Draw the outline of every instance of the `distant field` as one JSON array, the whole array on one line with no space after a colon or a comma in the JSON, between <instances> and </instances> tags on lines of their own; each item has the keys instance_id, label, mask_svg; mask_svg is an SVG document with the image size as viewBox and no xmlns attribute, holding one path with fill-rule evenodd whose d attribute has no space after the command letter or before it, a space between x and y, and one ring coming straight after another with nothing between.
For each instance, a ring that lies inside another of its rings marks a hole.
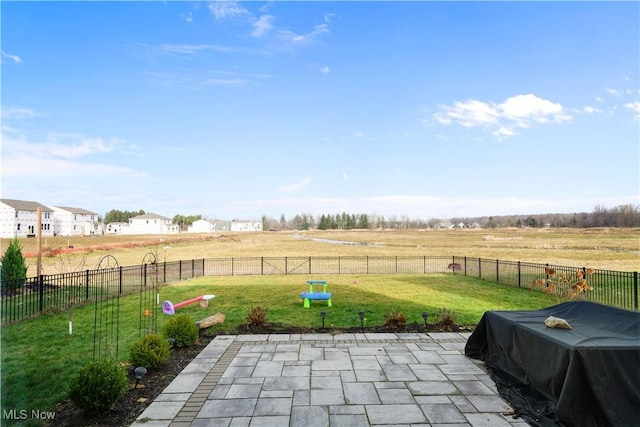
<instances>
[{"instance_id":1,"label":"distant field","mask_svg":"<svg viewBox=\"0 0 640 427\"><path fill-rule=\"evenodd\" d=\"M640 228L560 229L551 228L539 229L510 228L505 229L455 230L321 231L293 231L201 234L197 235L133 236L59 237L43 239L43 274L54 274L96 268L101 258L107 255L113 255L121 266L141 264L150 252L159 262L205 258L309 256L463 256L561 265L625 271L640 271ZM29 275L36 275L36 239L21 239L23 253L28 256ZM2 252L6 249L9 239L2 239L0 243ZM340 244L327 241L352 242Z\"/></svg>"}]
</instances>

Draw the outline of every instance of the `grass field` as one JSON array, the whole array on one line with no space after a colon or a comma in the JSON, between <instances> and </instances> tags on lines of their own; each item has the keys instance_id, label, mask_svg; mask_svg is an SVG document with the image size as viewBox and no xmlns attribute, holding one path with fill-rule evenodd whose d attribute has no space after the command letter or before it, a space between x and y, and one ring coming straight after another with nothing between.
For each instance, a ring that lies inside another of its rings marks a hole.
<instances>
[{"instance_id":1,"label":"grass field","mask_svg":"<svg viewBox=\"0 0 640 427\"><path fill-rule=\"evenodd\" d=\"M435 323L444 309L450 310L458 324L475 325L486 310L536 309L556 303L555 299L545 294L451 274L436 275L385 275L354 278L346 275L321 277L329 282L329 289L333 294L333 306L329 308L321 302L314 302L310 309L304 309L298 295L307 288L305 276L254 276L218 278L206 277L177 283L161 288L161 300L182 301L203 294L217 295L206 309L195 304L178 309L178 314L186 314L196 321L221 311L226 317L225 322L208 330L211 334L234 333L238 326L245 324L247 311L258 304L267 308L269 322L312 328L321 327L319 311L327 311L326 326L332 328L360 327L359 311L365 311L365 326L376 326L384 324L384 315L390 312L402 312L409 322L423 323L421 312L429 312L429 323ZM92 359L94 347L93 332L95 311L94 306L73 308L73 336L68 335L68 311L42 316L2 328L2 408L47 410L66 397L67 385L79 368ZM120 298L120 324L117 359L127 361L128 349L140 333L140 298L136 295ZM115 353L116 346L113 340L100 346ZM161 331L169 316L160 315L157 330Z\"/></svg>"},{"instance_id":2,"label":"grass field","mask_svg":"<svg viewBox=\"0 0 640 427\"><path fill-rule=\"evenodd\" d=\"M214 235L62 237L43 239L45 251L73 247L73 251L43 257L43 274L54 274L95 268L104 255L112 255L121 266L139 265L150 252L159 262L207 258L313 256L463 256L625 271L640 271L640 229L494 229L488 230L326 231L298 232L228 233ZM459 275L442 274L438 275L369 275L356 278L348 275L321 277L330 283L334 305L330 310L321 303L315 303L311 309L303 309L299 296L308 277L303 275L269 276L203 277L166 286L161 289L161 300L182 301L204 293L214 293L216 297L208 310L203 310L196 305L182 308L179 312L191 316L194 321L216 312L225 313L225 323L212 329L211 333L234 333L235 328L244 323L247 310L257 304L268 307L269 321L298 326L319 326L319 311L327 311L327 327L346 328L360 325L358 311L365 311L366 325L381 325L388 311L401 311L409 322L422 322L421 312L428 311L431 321L444 309L451 310L458 324L475 325L486 310L534 309L558 303L557 299L539 292L491 283ZM65 397L67 384L80 367L92 358L94 313L93 305L73 309L74 333L70 338L67 331L68 312L47 315L1 328L2 408L48 410ZM118 359L126 360L128 347L139 335L140 304L138 296L122 298ZM35 253L37 249L34 239L22 239L23 253ZM35 275L35 257L28 257L29 275ZM9 240L1 241L3 253ZM160 317L159 330L167 319ZM355 244L334 244L332 240Z\"/></svg>"},{"instance_id":3,"label":"grass field","mask_svg":"<svg viewBox=\"0 0 640 427\"><path fill-rule=\"evenodd\" d=\"M249 233L225 233L208 235L140 236L60 237L43 239L43 274L55 274L95 268L104 255L113 255L121 266L140 265L150 252L160 261L173 261L205 258L307 256L404 256L411 255L462 256L571 266L624 271L640 271L640 229L603 228L593 229L562 229L548 228L536 229L510 228L506 229L399 230L379 231L318 231L296 232L292 231ZM37 251L35 239L21 239L23 253L34 255ZM36 275L36 257L28 257L29 275ZM73 252L55 254L55 250L67 248L73 246ZM352 242L359 244L331 244L325 240ZM10 241L1 239L2 253Z\"/></svg>"}]
</instances>

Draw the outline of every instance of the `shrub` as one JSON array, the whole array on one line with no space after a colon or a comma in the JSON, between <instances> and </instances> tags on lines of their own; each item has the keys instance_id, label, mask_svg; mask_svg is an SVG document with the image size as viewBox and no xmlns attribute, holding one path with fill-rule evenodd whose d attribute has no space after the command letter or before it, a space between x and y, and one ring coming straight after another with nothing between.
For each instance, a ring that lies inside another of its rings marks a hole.
<instances>
[{"instance_id":1,"label":"shrub","mask_svg":"<svg viewBox=\"0 0 640 427\"><path fill-rule=\"evenodd\" d=\"M70 385L69 394L69 398L78 408L89 411L98 412L109 408L125 394L129 387L125 369L120 366L115 360L108 359L91 362L83 367L72 381Z\"/></svg>"},{"instance_id":2,"label":"shrub","mask_svg":"<svg viewBox=\"0 0 640 427\"><path fill-rule=\"evenodd\" d=\"M455 317L453 313L450 309L442 309L441 313L440 314L440 326L443 328L448 329L446 330L453 328L455 325Z\"/></svg>"},{"instance_id":3,"label":"shrub","mask_svg":"<svg viewBox=\"0 0 640 427\"><path fill-rule=\"evenodd\" d=\"M594 274L595 270L586 268L578 269L574 274L565 272L556 273L556 270L550 267L545 268L546 279L537 279L533 280L530 289L537 289L549 294L555 295L558 301L582 299L588 291L593 291L594 287L588 284L588 279Z\"/></svg>"},{"instance_id":4,"label":"shrub","mask_svg":"<svg viewBox=\"0 0 640 427\"><path fill-rule=\"evenodd\" d=\"M198 340L199 334L199 327L193 322L189 316L185 315L177 315L167 321L164 327L164 336L174 340L174 345L177 347L188 347L194 344Z\"/></svg>"},{"instance_id":5,"label":"shrub","mask_svg":"<svg viewBox=\"0 0 640 427\"><path fill-rule=\"evenodd\" d=\"M395 329L399 327L402 327L406 325L406 319L404 315L400 312L390 312L384 315L385 325L390 328Z\"/></svg>"},{"instance_id":6,"label":"shrub","mask_svg":"<svg viewBox=\"0 0 640 427\"><path fill-rule=\"evenodd\" d=\"M12 294L21 287L22 287L25 281L27 270L26 262L22 253L22 249L18 239L14 237L9 244L1 260L0 275L0 281L2 284L2 294Z\"/></svg>"},{"instance_id":7,"label":"shrub","mask_svg":"<svg viewBox=\"0 0 640 427\"><path fill-rule=\"evenodd\" d=\"M249 326L253 326L258 327L265 325L267 322L267 309L261 306L255 306L249 310L247 315L246 320Z\"/></svg>"},{"instance_id":8,"label":"shrub","mask_svg":"<svg viewBox=\"0 0 640 427\"><path fill-rule=\"evenodd\" d=\"M155 368L168 359L170 355L170 347L168 341L157 334L150 334L138 339L131 347L129 353L129 361L133 367L141 366L150 369Z\"/></svg>"}]
</instances>

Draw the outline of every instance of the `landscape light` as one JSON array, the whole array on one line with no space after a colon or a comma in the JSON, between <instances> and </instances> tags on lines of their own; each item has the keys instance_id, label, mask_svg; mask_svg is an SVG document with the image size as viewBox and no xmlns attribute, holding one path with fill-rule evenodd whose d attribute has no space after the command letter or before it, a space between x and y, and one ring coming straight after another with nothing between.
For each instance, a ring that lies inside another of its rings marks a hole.
<instances>
[{"instance_id":1,"label":"landscape light","mask_svg":"<svg viewBox=\"0 0 640 427\"><path fill-rule=\"evenodd\" d=\"M428 313L426 312L422 312L422 317L424 320L425 325L425 329L427 329L427 325Z\"/></svg>"},{"instance_id":2,"label":"landscape light","mask_svg":"<svg viewBox=\"0 0 640 427\"><path fill-rule=\"evenodd\" d=\"M325 322L326 314L328 314L324 311L321 311L320 314L320 316L322 320L322 327L324 330L325 326Z\"/></svg>"},{"instance_id":3,"label":"landscape light","mask_svg":"<svg viewBox=\"0 0 640 427\"><path fill-rule=\"evenodd\" d=\"M361 327L364 331L364 318L365 312L360 310L358 314L361 322Z\"/></svg>"},{"instance_id":4,"label":"landscape light","mask_svg":"<svg viewBox=\"0 0 640 427\"><path fill-rule=\"evenodd\" d=\"M137 388L140 380L141 380L143 376L147 373L147 369L144 367L140 366L140 367L135 368L134 372L136 377L136 382L134 388Z\"/></svg>"}]
</instances>

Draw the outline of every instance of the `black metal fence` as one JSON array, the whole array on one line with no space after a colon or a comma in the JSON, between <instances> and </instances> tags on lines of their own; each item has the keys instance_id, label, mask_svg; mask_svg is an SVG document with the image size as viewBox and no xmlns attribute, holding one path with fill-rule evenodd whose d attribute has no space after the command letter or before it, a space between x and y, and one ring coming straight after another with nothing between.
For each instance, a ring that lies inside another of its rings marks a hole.
<instances>
[{"instance_id":1,"label":"black metal fence","mask_svg":"<svg viewBox=\"0 0 640 427\"><path fill-rule=\"evenodd\" d=\"M558 275L575 276L581 271L586 272L584 268L454 256L350 256L346 257L272 257L197 259L122 267L117 267L27 278L14 283L2 283L2 292L0 304L0 319L3 324L14 322L46 312L65 309L97 301L112 294L125 295L138 292L150 281L157 283L169 283L204 276L275 275L305 274L310 275L335 274L429 274L445 273L460 274L506 285L531 288L534 281L549 279L551 269ZM587 299L609 305L631 310L638 310L638 272L629 272L602 270L590 270L585 278L593 289L585 294Z\"/></svg>"}]
</instances>

